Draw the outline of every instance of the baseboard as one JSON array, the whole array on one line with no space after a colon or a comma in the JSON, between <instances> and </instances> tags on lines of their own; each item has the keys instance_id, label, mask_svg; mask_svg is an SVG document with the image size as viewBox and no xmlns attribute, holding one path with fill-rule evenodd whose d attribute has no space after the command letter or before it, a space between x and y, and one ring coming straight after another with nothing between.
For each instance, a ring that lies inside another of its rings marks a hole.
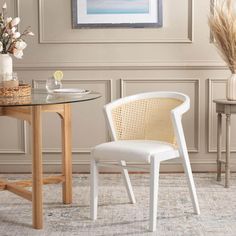
<instances>
[{"instance_id":1,"label":"baseboard","mask_svg":"<svg viewBox=\"0 0 236 236\"><path fill-rule=\"evenodd\" d=\"M20 164L16 165L8 164L1 164L0 167L0 172L3 173L31 173L31 165L29 164ZM193 163L192 165L191 163L192 169L192 171L196 173L203 172L215 172L216 170L216 164L212 163ZM183 168L181 164L164 163L162 164L161 165L161 170L160 168L161 173L181 173L183 172ZM51 164L53 165L44 164L43 169L44 173L60 173L61 171L61 165ZM73 173L89 173L89 164L74 164L73 167ZM100 166L99 171L103 173L118 173L120 169L116 168L106 167L101 167ZM236 171L236 166L232 166L231 171ZM149 167L146 165L140 165L140 167ZM132 172L137 173L139 173L139 171L132 171ZM141 173L143 171L141 170L140 170Z\"/></svg>"}]
</instances>

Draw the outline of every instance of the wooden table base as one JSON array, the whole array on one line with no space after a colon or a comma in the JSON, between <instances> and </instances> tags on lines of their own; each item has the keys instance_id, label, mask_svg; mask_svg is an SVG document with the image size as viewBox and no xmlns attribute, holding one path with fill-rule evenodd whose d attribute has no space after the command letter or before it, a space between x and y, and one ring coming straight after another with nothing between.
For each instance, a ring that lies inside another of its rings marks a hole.
<instances>
[{"instance_id":1,"label":"wooden table base","mask_svg":"<svg viewBox=\"0 0 236 236\"><path fill-rule=\"evenodd\" d=\"M32 215L33 227L36 229L43 229L43 211L42 188L43 184L55 184L62 183L62 200L64 204L68 204L72 203L72 172L71 149L71 108L70 104L61 104L57 105L46 105L40 106L40 105L29 107L3 107L0 114L2 116L8 116L27 121L31 124L32 132L32 148L33 152L32 157L32 181L28 180L15 182L9 182L4 180L0 180L0 190L7 190L15 194L32 202ZM51 176L47 178L43 178L42 157L42 125L41 116L42 112L57 112L61 118L62 136L62 175L56 176ZM32 191L25 189L25 187L32 187Z\"/></svg>"}]
</instances>

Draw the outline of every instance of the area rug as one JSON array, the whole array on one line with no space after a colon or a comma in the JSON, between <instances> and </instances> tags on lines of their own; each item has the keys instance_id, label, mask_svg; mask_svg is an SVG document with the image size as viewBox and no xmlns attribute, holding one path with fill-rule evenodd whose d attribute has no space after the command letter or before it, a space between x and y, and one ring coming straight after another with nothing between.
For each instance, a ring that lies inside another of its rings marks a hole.
<instances>
[{"instance_id":1,"label":"area rug","mask_svg":"<svg viewBox=\"0 0 236 236\"><path fill-rule=\"evenodd\" d=\"M131 180L133 185L137 203L133 205L129 203L126 191L120 174L101 174L100 178L98 218L97 222L92 222L89 218L89 175L81 174L77 174L73 176L73 205L63 205L61 202L61 185L50 185L44 186L44 230L34 230L31 226L31 203L9 192L3 191L0 192L0 236L11 236L15 235L24 236L70 236L79 235L83 236L134 235L157 235L178 236L182 235L193 236L203 235L210 236L236 235L236 174L232 174L231 179L231 187L228 189L224 188L223 183L217 183L215 174L194 174L201 211L201 215L198 216L193 214L193 210L184 174L160 174L160 181L157 224L157 232L154 233L148 232L149 194L149 174L131 174ZM30 177L29 175L9 175L0 175L0 176L13 180L24 179Z\"/></svg>"}]
</instances>

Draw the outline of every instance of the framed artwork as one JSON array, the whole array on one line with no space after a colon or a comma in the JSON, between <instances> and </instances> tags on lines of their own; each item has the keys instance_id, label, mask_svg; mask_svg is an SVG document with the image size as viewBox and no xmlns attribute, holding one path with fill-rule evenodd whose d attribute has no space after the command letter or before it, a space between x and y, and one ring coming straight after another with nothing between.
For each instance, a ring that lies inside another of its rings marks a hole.
<instances>
[{"instance_id":1,"label":"framed artwork","mask_svg":"<svg viewBox=\"0 0 236 236\"><path fill-rule=\"evenodd\" d=\"M131 27L135 28L154 27L162 27L162 0L72 0L72 24L73 28L114 28Z\"/></svg>"}]
</instances>

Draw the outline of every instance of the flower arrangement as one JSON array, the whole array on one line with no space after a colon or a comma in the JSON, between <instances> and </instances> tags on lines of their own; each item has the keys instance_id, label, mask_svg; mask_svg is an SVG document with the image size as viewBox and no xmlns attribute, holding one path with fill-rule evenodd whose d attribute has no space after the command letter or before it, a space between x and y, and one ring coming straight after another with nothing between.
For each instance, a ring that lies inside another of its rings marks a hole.
<instances>
[{"instance_id":1,"label":"flower arrangement","mask_svg":"<svg viewBox=\"0 0 236 236\"><path fill-rule=\"evenodd\" d=\"M223 59L226 63L233 75L236 73L236 12L233 0L224 0L216 2L214 6L212 6L212 10L209 17L209 26L212 34L214 38L214 43Z\"/></svg>"},{"instance_id":2,"label":"flower arrangement","mask_svg":"<svg viewBox=\"0 0 236 236\"><path fill-rule=\"evenodd\" d=\"M16 58L21 59L23 55L23 51L26 47L27 45L23 38L26 36L34 36L33 32L30 31L30 27L29 27L22 32L24 33L21 33L17 31L17 27L20 22L20 18L18 17L14 18L8 17L6 16L7 12L7 5L5 2L2 8L2 13L0 13L0 53L3 54L13 54Z\"/></svg>"}]
</instances>

